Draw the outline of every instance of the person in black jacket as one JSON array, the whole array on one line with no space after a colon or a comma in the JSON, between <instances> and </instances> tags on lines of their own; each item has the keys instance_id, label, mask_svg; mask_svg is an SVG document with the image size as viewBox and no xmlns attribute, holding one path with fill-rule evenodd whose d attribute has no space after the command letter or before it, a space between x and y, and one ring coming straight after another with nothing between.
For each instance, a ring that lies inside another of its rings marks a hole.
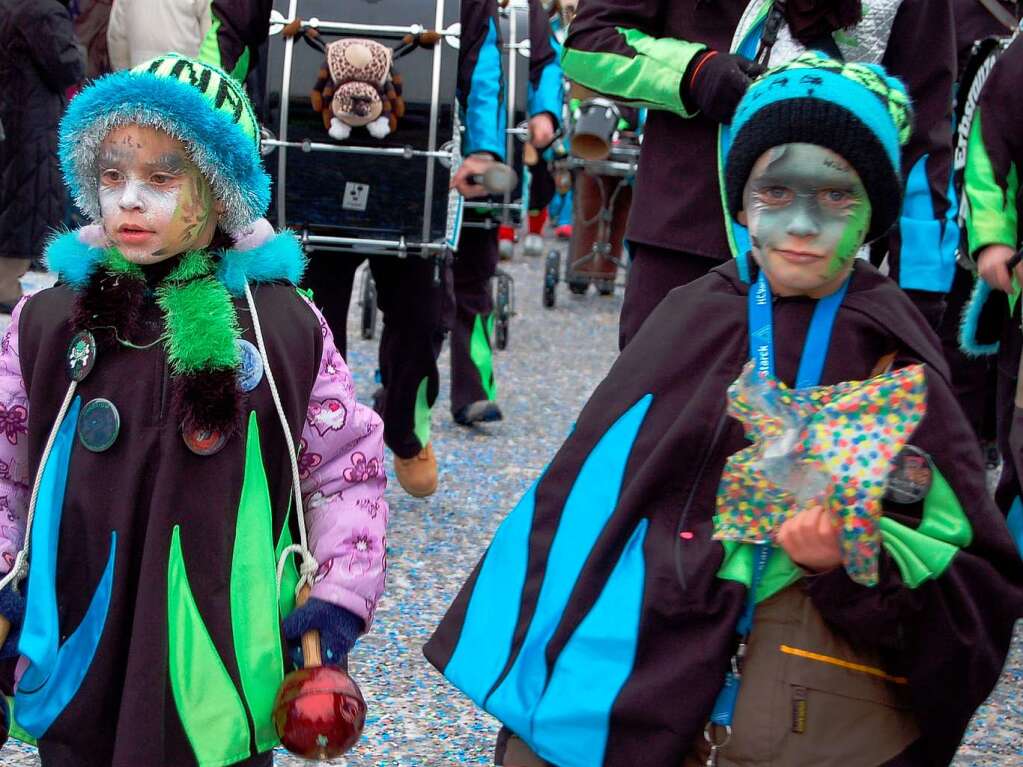
<instances>
[{"instance_id":1,"label":"person in black jacket","mask_svg":"<svg viewBox=\"0 0 1023 767\"><path fill-rule=\"evenodd\" d=\"M902 214L892 232L872 247L879 259L887 253L890 273L934 326L943 312L943 296L951 285L958 237L954 205L948 198L951 173L951 96L956 69L951 0L886 0L815 3L810 0L672 0L586 0L572 24L562 64L568 79L630 105L650 107L628 232L634 258L622 311L619 342L624 345L668 291L706 273L715 265L745 251L746 230L726 221L721 203L720 160L726 156L732 112L758 70L750 61L763 49L764 33L776 11L783 17L768 62L776 66L807 47L850 61L880 64L907 84L917 117L914 134L902 153L907 192Z\"/></svg>"},{"instance_id":2,"label":"person in black jacket","mask_svg":"<svg viewBox=\"0 0 1023 767\"><path fill-rule=\"evenodd\" d=\"M19 279L33 260L41 257L48 234L63 223L66 211L66 197L61 179L57 148L57 125L67 101L65 90L83 79L85 58L75 41L71 19L65 3L57 0L0 0L0 117L6 138L0 144L0 312L9 313L21 295Z\"/></svg>"},{"instance_id":3,"label":"person in black jacket","mask_svg":"<svg viewBox=\"0 0 1023 767\"><path fill-rule=\"evenodd\" d=\"M959 258L947 300L947 310L937 330L951 370L953 390L984 450L989 467L997 465L995 392L997 375L990 357L968 355L959 349L959 332L961 317L975 284L975 268L968 258ZM1022 9L1015 0L953 0L957 59L956 115L959 119L956 142L963 142L968 134L968 116L973 108L970 102L976 95L976 84L983 85L984 67L972 60L975 44L992 37L1006 37L1014 33ZM964 169L965 155L956 150L957 193L962 194L960 173ZM970 250L965 240L960 246L960 252ZM982 48L977 55L988 55L988 49Z\"/></svg>"},{"instance_id":4,"label":"person in black jacket","mask_svg":"<svg viewBox=\"0 0 1023 767\"><path fill-rule=\"evenodd\" d=\"M493 304L490 284L496 272L499 256L497 227L489 212L470 209L460 235L459 248L452 265L454 312L451 330L451 410L454 421L464 426L502 420L503 415L496 400L497 389L492 356ZM552 143L558 124L563 95L557 54L551 42L552 32L540 0L529 0L530 73L528 85L529 143L540 154ZM459 92L463 94L471 119L497 111L502 113L495 123L500 134L504 130L505 93L499 49L481 50L479 54L469 50L463 58L476 61L471 69L463 62L460 66ZM476 144L477 151L456 172L452 182L466 198L478 197L483 188L472 183L472 177L494 161L513 161L504 155L505 142L499 134L489 145ZM468 15L471 4L463 3L463 31L481 11L490 14L485 6ZM500 44L498 27L488 14L488 34Z\"/></svg>"},{"instance_id":5,"label":"person in black jacket","mask_svg":"<svg viewBox=\"0 0 1023 767\"><path fill-rule=\"evenodd\" d=\"M379 354L382 387L373 395L384 422L384 441L394 454L395 475L403 489L415 498L433 495L438 485L438 464L431 441L431 412L439 392L439 376L436 361L443 339L443 284L435 283L433 260L416 258L400 259L390 256L368 256L384 321ZM487 191L474 181L477 174L483 174L497 158L503 158L505 135L504 85L496 0L461 0L460 7L461 34L458 61L457 97L465 128L461 146L464 160L452 177L452 186L466 197L479 196ZM346 323L355 271L364 258L312 258L303 281L317 297L343 354Z\"/></svg>"}]
</instances>

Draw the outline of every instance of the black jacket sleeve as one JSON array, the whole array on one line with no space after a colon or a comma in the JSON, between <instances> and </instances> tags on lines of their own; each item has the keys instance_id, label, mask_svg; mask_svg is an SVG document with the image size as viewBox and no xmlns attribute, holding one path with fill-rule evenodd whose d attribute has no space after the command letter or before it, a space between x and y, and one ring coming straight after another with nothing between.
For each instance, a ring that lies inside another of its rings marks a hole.
<instances>
[{"instance_id":1,"label":"black jacket sleeve","mask_svg":"<svg viewBox=\"0 0 1023 767\"><path fill-rule=\"evenodd\" d=\"M206 43L215 46L216 52L202 50L201 55L204 59L217 59L216 64L239 80L243 80L257 61L259 48L269 35L269 19L273 4L272 0L211 0L212 23L216 29L215 38L209 37Z\"/></svg>"},{"instance_id":2,"label":"black jacket sleeve","mask_svg":"<svg viewBox=\"0 0 1023 767\"><path fill-rule=\"evenodd\" d=\"M18 26L32 61L46 84L53 92L60 92L82 81L84 74L84 55L76 41L70 16L66 8L51 0L35 3L27 3Z\"/></svg>"},{"instance_id":3,"label":"black jacket sleeve","mask_svg":"<svg viewBox=\"0 0 1023 767\"><path fill-rule=\"evenodd\" d=\"M588 0L580 4L579 13L571 24L562 59L565 76L586 88L635 105L668 111L683 117L692 116L680 97L683 77L692 60L708 46L704 42L675 39L664 35L664 17L671 3L664 0Z\"/></svg>"}]
</instances>

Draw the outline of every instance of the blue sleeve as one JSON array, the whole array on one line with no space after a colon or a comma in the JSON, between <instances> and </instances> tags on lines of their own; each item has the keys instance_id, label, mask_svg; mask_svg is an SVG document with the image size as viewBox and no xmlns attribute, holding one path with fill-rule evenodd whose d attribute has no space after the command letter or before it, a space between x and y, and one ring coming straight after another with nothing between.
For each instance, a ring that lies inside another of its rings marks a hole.
<instances>
[{"instance_id":1,"label":"blue sleeve","mask_svg":"<svg viewBox=\"0 0 1023 767\"><path fill-rule=\"evenodd\" d=\"M462 150L463 155L487 151L503 161L505 153L507 118L505 106L500 36L493 18L489 18L486 23L486 33L473 59L469 75L468 90L463 99L465 132Z\"/></svg>"},{"instance_id":2,"label":"blue sleeve","mask_svg":"<svg viewBox=\"0 0 1023 767\"><path fill-rule=\"evenodd\" d=\"M897 77L906 85L914 109L914 129L902 153L902 171L906 179L905 199L901 215L887 242L893 275L904 289L943 293L950 289L955 269L955 252L958 245L957 206L952 189L953 116L951 99L956 69L955 17L952 0L902 0L893 23L887 47L881 62L890 75Z\"/></svg>"},{"instance_id":3,"label":"blue sleeve","mask_svg":"<svg viewBox=\"0 0 1023 767\"><path fill-rule=\"evenodd\" d=\"M947 200L942 215L936 211L928 171L929 155L922 155L911 168L907 180L903 209L898 222L898 233L900 245L899 283L902 288L944 293L950 289L954 275L956 252L959 241L959 231L956 220L957 208L951 177L949 178L946 194Z\"/></svg>"}]
</instances>

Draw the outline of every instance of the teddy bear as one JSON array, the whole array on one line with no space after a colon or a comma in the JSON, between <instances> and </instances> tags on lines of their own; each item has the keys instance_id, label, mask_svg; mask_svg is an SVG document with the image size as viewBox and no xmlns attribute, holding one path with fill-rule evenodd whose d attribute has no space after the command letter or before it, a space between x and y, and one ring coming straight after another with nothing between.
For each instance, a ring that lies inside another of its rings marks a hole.
<instances>
[{"instance_id":1,"label":"teddy bear","mask_svg":"<svg viewBox=\"0 0 1023 767\"><path fill-rule=\"evenodd\" d=\"M405 106L401 96L401 77L393 69L393 50L374 40L358 38L345 38L322 46L326 59L311 95L312 107L322 114L325 127L332 138L342 142L351 136L352 128L364 126L374 138L383 139L397 128L397 121L404 113Z\"/></svg>"}]
</instances>

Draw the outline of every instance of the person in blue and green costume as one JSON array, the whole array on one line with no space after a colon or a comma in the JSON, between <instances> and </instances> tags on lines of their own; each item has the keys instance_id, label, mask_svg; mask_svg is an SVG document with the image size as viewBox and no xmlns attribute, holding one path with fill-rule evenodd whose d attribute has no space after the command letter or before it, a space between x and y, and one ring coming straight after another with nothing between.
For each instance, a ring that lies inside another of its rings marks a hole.
<instances>
[{"instance_id":1,"label":"person in blue and green costume","mask_svg":"<svg viewBox=\"0 0 1023 767\"><path fill-rule=\"evenodd\" d=\"M889 272L934 326L939 322L953 275L958 232L950 186L952 141L951 96L956 71L952 0L835 0L830 2L754 0L586 0L572 24L562 62L567 78L625 104L649 107L627 235L633 256L620 321L620 344L623 348L669 290L705 274L720 262L743 254L749 245L745 228L725 214L723 166L733 131L728 127L736 105L760 67L752 62L762 50L771 65L781 64L803 50L821 50L840 60L880 64L906 83L917 117L911 137L902 150L902 171L906 186L903 208L891 231L871 245L875 265L886 255ZM778 23L777 41L767 48L765 30Z\"/></svg>"},{"instance_id":2,"label":"person in blue and green costume","mask_svg":"<svg viewBox=\"0 0 1023 767\"><path fill-rule=\"evenodd\" d=\"M258 153L258 126L242 86L222 69L175 54L99 79L75 98L61 123L60 154L66 182L90 225L54 238L45 253L58 284L20 301L0 349L0 411L5 422L0 471L5 520L0 527L0 611L15 628L0 654L23 658L13 706L19 727L37 740L44 767L270 766L277 737L270 712L289 657L300 663L299 640L307 630L319 630L325 662L341 665L371 620L384 583L386 514L382 421L356 399L352 379L322 316L296 288L305 260L294 234L265 232L270 183ZM296 608L296 590L311 585L310 599Z\"/></svg>"},{"instance_id":3,"label":"person in blue and green costume","mask_svg":"<svg viewBox=\"0 0 1023 767\"><path fill-rule=\"evenodd\" d=\"M1021 9L1016 0L953 0L957 55L957 79L955 91L955 109L956 121L954 163L954 181L957 198L962 200L966 152L970 126L980 91L991 65L1003 48L990 45L997 39L1006 40L1017 31ZM970 257L967 226L961 226L959 255L944 317L937 329L952 373L953 388L986 454L988 467L995 470L998 466L996 402L997 372L990 356L977 356L964 353L959 346L960 322L976 281L976 265ZM965 221L967 205L961 205L959 223Z\"/></svg>"},{"instance_id":4,"label":"person in blue and green costume","mask_svg":"<svg viewBox=\"0 0 1023 767\"><path fill-rule=\"evenodd\" d=\"M996 62L981 92L970 134L964 176L967 236L970 253L976 260L979 280L961 318L960 341L964 352L972 356L994 358L997 375L995 403L998 450L1003 461L995 498L1006 515L1018 544L1023 548L1023 401L1019 389L1019 372L1023 335L1020 330L1019 287L1023 269L1009 270L1008 263L1023 245L1023 229L1020 224L1023 207L1019 178L1023 162L1023 149L1019 129L1023 115L1023 100L1018 89L1023 70L1023 39L1017 37Z\"/></svg>"},{"instance_id":5,"label":"person in blue and green costume","mask_svg":"<svg viewBox=\"0 0 1023 767\"><path fill-rule=\"evenodd\" d=\"M994 687L1006 658L1015 622L1023 612L1023 568L1004 521L985 490L981 454L951 390L938 338L898 285L856 254L861 245L883 235L898 217L902 200L900 150L912 119L905 87L877 65L847 64L804 53L754 82L736 108L725 179L726 209L750 228L752 250L669 294L629 343L581 412L571 435L502 525L426 647L427 658L455 685L504 724L494 761L507 767L854 765L861 767L925 767L950 763L972 714ZM748 543L725 538L725 520L759 505L763 473L735 474L752 441L734 409L736 385L749 378L751 368L806 401L881 384L919 387L913 428L904 419L868 432L869 414L889 408L890 393L803 412L821 437L796 443L831 466L827 488L800 501L796 484L778 520ZM875 479L860 485L841 464L865 438L871 447L854 461ZM846 555L849 542L872 545L867 572ZM869 510L856 487L874 487ZM877 536L851 535L869 522ZM736 475L751 481L736 492Z\"/></svg>"},{"instance_id":6,"label":"person in blue and green costume","mask_svg":"<svg viewBox=\"0 0 1023 767\"><path fill-rule=\"evenodd\" d=\"M493 352L493 293L491 283L496 272L499 256L497 220L490 211L468 210L451 271L454 296L454 316L451 323L451 411L454 422L464 426L502 420L503 414L498 404ZM495 18L489 18L486 44L466 51L462 58L475 62L470 77L459 79L459 93L467 125L466 160L455 174L451 183L468 199L486 195L486 189L472 182L472 176L482 173L492 162L505 160L505 147L506 107L499 32ZM530 75L527 87L530 142L540 154L552 143L558 126L562 99L561 75L549 23L539 0L529 0ZM468 11L478 17L477 3L462 3L464 28Z\"/></svg>"},{"instance_id":7,"label":"person in blue and green costume","mask_svg":"<svg viewBox=\"0 0 1023 767\"><path fill-rule=\"evenodd\" d=\"M438 488L440 470L432 442L432 410L439 393L438 356L448 324L445 312L449 285L436 277L436 266L432 259L397 259L392 256L313 256L304 283L312 289L345 355L345 333L355 271L363 260L368 260L384 321L379 350L380 386L374 394L374 404L384 421L386 446L394 453L394 475L403 489L413 497L430 497ZM484 190L471 179L474 174L484 173L491 163L504 157L506 119L497 0L461 0L459 14L461 26L458 56L457 99L464 130L460 152L466 157L452 181L465 196L476 196ZM456 333L464 331L464 317L469 316L467 337L472 336L473 327L485 325L487 309L477 323L473 310L490 299L475 292L463 304ZM467 258L468 279L479 285L478 271L486 272L485 258ZM477 370L463 346L455 351L470 376Z\"/></svg>"}]
</instances>

